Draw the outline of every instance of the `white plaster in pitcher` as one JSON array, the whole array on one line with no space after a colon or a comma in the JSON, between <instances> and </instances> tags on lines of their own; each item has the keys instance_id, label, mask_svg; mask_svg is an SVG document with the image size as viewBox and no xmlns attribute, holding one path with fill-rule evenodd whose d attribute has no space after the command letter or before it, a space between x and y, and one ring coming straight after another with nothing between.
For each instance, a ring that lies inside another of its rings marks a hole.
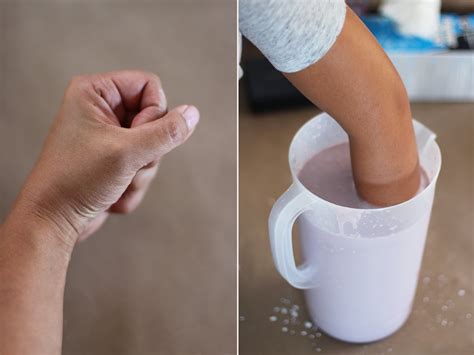
<instances>
[{"instance_id":1,"label":"white plaster in pitcher","mask_svg":"<svg viewBox=\"0 0 474 355\"><path fill-rule=\"evenodd\" d=\"M338 207L319 198L315 198L308 211L299 217L301 247L304 262L313 265L317 271L309 280L303 274L282 274L293 286L303 288L310 317L328 334L343 340L355 342L373 341L389 335L401 326L409 315L415 292L434 192L434 186L440 166L439 148L434 141L420 155L420 165L428 168L429 178L433 182L420 197L393 208L356 211ZM303 201L305 190L298 182L308 185L300 179L299 173L308 160L325 149L346 142L347 136L340 126L326 114L322 114L302 127L291 144L289 159L294 180L293 191ZM414 122L415 132L430 132L418 122ZM318 140L311 137L317 132L321 134ZM346 232L354 237L342 235L345 223ZM282 237L277 233L271 235L272 244L275 237ZM405 263L399 263L401 254ZM330 253L331 249L338 252Z\"/></svg>"}]
</instances>

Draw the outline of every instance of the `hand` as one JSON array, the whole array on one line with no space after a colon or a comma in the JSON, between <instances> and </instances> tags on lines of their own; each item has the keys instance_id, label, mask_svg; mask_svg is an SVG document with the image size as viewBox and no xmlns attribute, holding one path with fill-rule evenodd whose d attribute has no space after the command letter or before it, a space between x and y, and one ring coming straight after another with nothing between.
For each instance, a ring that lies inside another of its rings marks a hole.
<instances>
[{"instance_id":1,"label":"hand","mask_svg":"<svg viewBox=\"0 0 474 355\"><path fill-rule=\"evenodd\" d=\"M72 248L76 241L85 239L103 224L109 213L128 213L138 206L157 170L160 159L167 153L184 142L192 133L199 120L199 112L194 106L180 106L167 113L167 103L159 78L153 74L135 71L122 71L73 78L68 86L58 113L35 168L23 188L14 210L21 210L29 216L45 221L56 229L66 246Z\"/></svg>"}]
</instances>

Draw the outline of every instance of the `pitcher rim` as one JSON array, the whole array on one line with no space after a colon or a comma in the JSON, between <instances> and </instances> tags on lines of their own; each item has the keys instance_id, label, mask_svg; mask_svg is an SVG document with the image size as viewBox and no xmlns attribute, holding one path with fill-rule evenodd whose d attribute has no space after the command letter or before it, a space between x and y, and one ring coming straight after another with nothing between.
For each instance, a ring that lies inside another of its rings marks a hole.
<instances>
[{"instance_id":1,"label":"pitcher rim","mask_svg":"<svg viewBox=\"0 0 474 355\"><path fill-rule=\"evenodd\" d=\"M309 123L321 116L326 116L334 120L334 118L325 112L321 112L304 123L297 131L294 135L291 141L288 152L288 160L293 181L301 187L314 198L328 204L332 207L340 210L361 212L365 211L376 212L383 212L390 209L400 209L420 198L425 195L427 191L432 189L436 183L440 172L441 171L442 159L441 151L437 143L436 139L431 142L435 144L436 152L439 158L439 163L436 168L436 172L426 187L419 193L407 200L397 204L384 207L377 207L369 209L363 208L356 208L337 204L321 197L309 190L300 180L291 162L291 153L297 139L301 133ZM414 118L411 120L425 127L425 126Z\"/></svg>"}]
</instances>

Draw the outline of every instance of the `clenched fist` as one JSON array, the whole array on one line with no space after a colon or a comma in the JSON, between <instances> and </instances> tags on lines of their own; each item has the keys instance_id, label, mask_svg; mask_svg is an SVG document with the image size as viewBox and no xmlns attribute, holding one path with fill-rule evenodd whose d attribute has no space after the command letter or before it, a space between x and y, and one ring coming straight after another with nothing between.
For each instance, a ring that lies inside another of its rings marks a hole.
<instances>
[{"instance_id":1,"label":"clenched fist","mask_svg":"<svg viewBox=\"0 0 474 355\"><path fill-rule=\"evenodd\" d=\"M187 140L192 133L199 120L199 112L194 106L179 106L168 112L166 98L159 79L156 75L137 71L121 71L85 76L79 76L72 79L66 91L58 113L38 161L20 194L14 209L23 211L22 215L42 220L55 228L65 244L71 248L79 240L84 239L100 227L110 213L128 213L138 206L157 170L160 159L167 153Z\"/></svg>"}]
</instances>

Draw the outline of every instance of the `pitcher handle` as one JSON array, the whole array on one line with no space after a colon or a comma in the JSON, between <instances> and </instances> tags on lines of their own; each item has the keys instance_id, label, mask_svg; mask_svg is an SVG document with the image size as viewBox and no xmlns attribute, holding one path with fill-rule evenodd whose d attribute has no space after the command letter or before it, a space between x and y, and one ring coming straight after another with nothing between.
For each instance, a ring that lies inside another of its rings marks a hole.
<instances>
[{"instance_id":1,"label":"pitcher handle","mask_svg":"<svg viewBox=\"0 0 474 355\"><path fill-rule=\"evenodd\" d=\"M298 188L294 183L276 202L271 211L269 219L269 232L271 248L275 266L284 279L294 287L301 289L306 289L316 287L316 267L313 265L305 265L297 266L294 258L292 238L292 231L293 225L299 215L310 209L314 201L313 196L308 192Z\"/></svg>"}]
</instances>

